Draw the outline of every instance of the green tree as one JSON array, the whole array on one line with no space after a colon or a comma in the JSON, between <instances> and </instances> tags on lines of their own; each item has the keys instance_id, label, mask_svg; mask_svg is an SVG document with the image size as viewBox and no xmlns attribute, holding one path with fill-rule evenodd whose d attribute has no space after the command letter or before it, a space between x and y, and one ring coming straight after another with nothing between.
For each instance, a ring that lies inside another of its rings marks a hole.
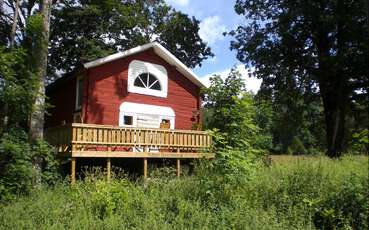
<instances>
[{"instance_id":1,"label":"green tree","mask_svg":"<svg viewBox=\"0 0 369 230\"><path fill-rule=\"evenodd\" d=\"M11 128L16 127L26 129L28 123L28 119L32 109L33 99L35 97L33 89L35 84L35 75L31 72L27 66L27 55L25 50L19 48L10 50L5 47L0 46L0 137Z\"/></svg>"},{"instance_id":2,"label":"green tree","mask_svg":"<svg viewBox=\"0 0 369 230\"><path fill-rule=\"evenodd\" d=\"M344 138L347 114L350 108L350 102L358 93L368 99L368 55L367 1L355 1L333 0L317 2L313 1L292 1L288 0L268 1L257 0L253 1L237 0L235 6L236 13L244 16L249 23L245 26L240 26L229 34L235 38L231 43L231 48L237 50L237 58L248 66L254 66L256 76L263 79L264 83L273 88L277 86L287 86L301 91L320 95L323 104L326 130L327 154L332 157L338 157L344 149Z\"/></svg>"},{"instance_id":3,"label":"green tree","mask_svg":"<svg viewBox=\"0 0 369 230\"><path fill-rule=\"evenodd\" d=\"M68 0L64 1L56 1L52 8L50 35L48 69L48 80L57 77L56 72L68 72L79 66L81 63L105 56L120 51L126 50L139 45L154 41L158 41L189 67L201 65L202 61L213 55L210 48L199 38L199 20L174 9L166 4L164 0L128 0ZM15 46L22 46L29 43L26 38L28 18L40 11L38 1L20 1L19 10L19 19L17 23L14 42ZM0 42L5 45L9 44L12 39L13 16L16 10L16 2L12 0L3 0L0 9Z\"/></svg>"},{"instance_id":4,"label":"green tree","mask_svg":"<svg viewBox=\"0 0 369 230\"><path fill-rule=\"evenodd\" d=\"M297 89L284 89L280 86L271 88L271 87L263 85L256 96L256 100L258 103L258 107L264 108L266 103L270 105L269 110L272 110L272 116L269 121L269 131L272 137L273 141L272 151L276 153L286 153L291 144L297 139L305 146L307 150L306 153L312 154L316 154L322 151L325 147L325 135L323 111L321 100L317 95L304 93L304 94ZM264 125L259 126L264 128Z\"/></svg>"},{"instance_id":5,"label":"green tree","mask_svg":"<svg viewBox=\"0 0 369 230\"><path fill-rule=\"evenodd\" d=\"M215 129L219 130L223 134L225 145L236 148L247 149L245 150L257 149L258 146L255 146L257 136L260 130L254 121L256 112L253 99L253 95L245 90L245 84L240 73L236 70L232 69L227 78L224 81L218 74L210 78L211 86L204 89L205 99L205 115L204 124L206 128Z\"/></svg>"},{"instance_id":6,"label":"green tree","mask_svg":"<svg viewBox=\"0 0 369 230\"><path fill-rule=\"evenodd\" d=\"M50 41L50 61L49 65L51 72L56 70L69 71L77 67L84 62L108 55L115 52L124 50L153 41L158 41L189 67L194 67L201 64L202 61L212 55L210 48L202 41L198 34L199 28L199 21L173 9L162 0L154 0L150 1L138 0L127 1L117 0L93 0L89 1L83 0L78 1L74 0L68 0L60 3L53 9L52 27Z\"/></svg>"}]
</instances>

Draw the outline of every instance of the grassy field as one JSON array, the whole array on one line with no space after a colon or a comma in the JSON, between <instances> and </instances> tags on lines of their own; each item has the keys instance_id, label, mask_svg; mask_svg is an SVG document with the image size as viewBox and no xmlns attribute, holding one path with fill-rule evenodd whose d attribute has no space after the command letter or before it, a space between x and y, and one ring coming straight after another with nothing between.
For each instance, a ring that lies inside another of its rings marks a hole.
<instances>
[{"instance_id":1,"label":"grassy field","mask_svg":"<svg viewBox=\"0 0 369 230\"><path fill-rule=\"evenodd\" d=\"M270 155L272 162L280 164L288 164L300 162L329 162L330 160L329 158L324 156L304 155ZM368 156L362 155L356 155L354 156L346 156L345 160L346 159L348 158L350 159L354 162L367 162L368 158Z\"/></svg>"},{"instance_id":2,"label":"grassy field","mask_svg":"<svg viewBox=\"0 0 369 230\"><path fill-rule=\"evenodd\" d=\"M96 175L89 177L72 187L65 183L61 183L52 188L42 188L25 197L0 206L0 229L196 229L363 229L368 229L368 161L367 157L347 156L339 160L333 160L323 157L306 157L272 156L272 165L268 167L257 164L250 168L245 180L236 180L222 173L209 174L202 168L198 169L196 175L183 177L179 180L172 177L173 173L172 169L162 170L146 181L132 181L126 178L117 178L108 183Z\"/></svg>"}]
</instances>

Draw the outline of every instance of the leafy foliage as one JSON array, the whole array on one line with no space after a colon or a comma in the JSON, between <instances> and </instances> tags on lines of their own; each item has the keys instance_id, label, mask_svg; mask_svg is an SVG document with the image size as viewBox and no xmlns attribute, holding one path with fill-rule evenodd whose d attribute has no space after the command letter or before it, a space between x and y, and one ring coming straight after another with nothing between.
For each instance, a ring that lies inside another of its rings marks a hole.
<instances>
[{"instance_id":1,"label":"leafy foliage","mask_svg":"<svg viewBox=\"0 0 369 230\"><path fill-rule=\"evenodd\" d=\"M224 81L220 76L216 75L210 78L211 86L204 90L205 98L205 113L206 113L204 121L206 128L215 129L221 132L224 138L224 142L217 142L220 143L219 147L223 148L227 146L244 149L246 151L252 152L257 150L259 146L255 145L260 130L255 121L256 110L254 104L253 95L245 91L243 81L240 73L233 68L228 76Z\"/></svg>"},{"instance_id":2,"label":"leafy foliage","mask_svg":"<svg viewBox=\"0 0 369 230\"><path fill-rule=\"evenodd\" d=\"M0 201L5 201L16 197L22 194L28 194L36 184L35 181L39 172L33 166L33 161L37 158L41 158L43 161L43 166L41 178L44 184L51 185L57 183L60 178L59 169L59 163L55 157L55 153L50 145L43 141L39 140L36 144L32 145L29 144L27 134L22 130L18 128L12 128L0 138L0 168L2 169L0 173Z\"/></svg>"},{"instance_id":3,"label":"leafy foliage","mask_svg":"<svg viewBox=\"0 0 369 230\"><path fill-rule=\"evenodd\" d=\"M35 94L33 90L35 85L35 76L27 67L25 50L19 49L10 50L0 46L0 123L0 135L9 128L18 125L26 125L28 117L32 108L32 104Z\"/></svg>"},{"instance_id":4,"label":"leafy foliage","mask_svg":"<svg viewBox=\"0 0 369 230\"><path fill-rule=\"evenodd\" d=\"M27 137L25 133L21 131L12 130L12 133L8 133L3 136L0 141L0 165L2 169L1 171L0 182L1 189L0 190L0 200L7 200L20 193L26 194L29 193L32 187L33 183L32 183L35 177L35 173L32 166L32 154L31 149L27 141Z\"/></svg>"},{"instance_id":5,"label":"leafy foliage","mask_svg":"<svg viewBox=\"0 0 369 230\"><path fill-rule=\"evenodd\" d=\"M199 28L199 21L173 9L167 5L163 0L145 1L141 0L127 1L116 0L98 1L84 1L68 0L56 5L53 10L52 27L50 42L50 69L55 70L70 71L84 62L108 55L117 51L122 51L153 41L158 41L167 48L177 57L189 67L194 67L201 64L202 61L212 55L210 48L202 41L198 34Z\"/></svg>"},{"instance_id":6,"label":"leafy foliage","mask_svg":"<svg viewBox=\"0 0 369 230\"><path fill-rule=\"evenodd\" d=\"M367 148L369 144L369 133L368 129L364 129L353 133L352 135L352 139L351 150L353 153L362 154L366 152L368 155L368 148Z\"/></svg>"},{"instance_id":7,"label":"leafy foliage","mask_svg":"<svg viewBox=\"0 0 369 230\"><path fill-rule=\"evenodd\" d=\"M309 104L315 96L320 95L324 111L327 148L330 156L335 157L339 156L344 149L346 122L350 104L355 98L368 99L367 87L368 83L368 46L367 39L368 35L367 14L367 1L326 1L322 2L306 1L265 1L259 0L253 1L237 0L235 6L236 13L243 16L249 22L230 32L234 39L231 43L231 48L237 50L237 58L249 67L255 67L255 75L263 80L263 88L276 100L280 98L294 100L302 100L302 104ZM280 103L288 107L289 103Z\"/></svg>"}]
</instances>

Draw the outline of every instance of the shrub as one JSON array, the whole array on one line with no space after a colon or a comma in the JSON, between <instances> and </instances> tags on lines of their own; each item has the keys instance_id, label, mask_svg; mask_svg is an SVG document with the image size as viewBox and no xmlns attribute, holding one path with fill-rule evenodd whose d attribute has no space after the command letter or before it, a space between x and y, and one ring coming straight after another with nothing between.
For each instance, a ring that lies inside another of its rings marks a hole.
<instances>
[{"instance_id":1,"label":"shrub","mask_svg":"<svg viewBox=\"0 0 369 230\"><path fill-rule=\"evenodd\" d=\"M32 152L30 147L27 141L27 136L25 132L18 130L14 129L7 133L4 134L0 141L0 168L3 170L0 170L0 200L7 200L19 194L27 194L31 190L33 183L35 179L35 172L32 166Z\"/></svg>"},{"instance_id":2,"label":"shrub","mask_svg":"<svg viewBox=\"0 0 369 230\"><path fill-rule=\"evenodd\" d=\"M287 150L288 154L293 155L304 155L308 152L305 147L302 141L296 136L294 136L290 145Z\"/></svg>"},{"instance_id":3,"label":"shrub","mask_svg":"<svg viewBox=\"0 0 369 230\"><path fill-rule=\"evenodd\" d=\"M0 140L0 168L2 169L0 172L0 201L5 201L13 198L19 195L28 194L33 187L37 184L37 179L41 178L42 182L48 185L53 185L60 179L59 164L55 157L55 153L49 144L42 140L37 141L34 145L29 145L27 135L23 130L15 128L4 134ZM33 162L36 158L40 158L43 162L41 175L38 175L38 171L33 167Z\"/></svg>"},{"instance_id":4,"label":"shrub","mask_svg":"<svg viewBox=\"0 0 369 230\"><path fill-rule=\"evenodd\" d=\"M368 150L369 142L369 133L368 129L364 129L353 133L352 135L351 146L351 152L357 154L363 154L367 153L368 155L369 148Z\"/></svg>"}]
</instances>

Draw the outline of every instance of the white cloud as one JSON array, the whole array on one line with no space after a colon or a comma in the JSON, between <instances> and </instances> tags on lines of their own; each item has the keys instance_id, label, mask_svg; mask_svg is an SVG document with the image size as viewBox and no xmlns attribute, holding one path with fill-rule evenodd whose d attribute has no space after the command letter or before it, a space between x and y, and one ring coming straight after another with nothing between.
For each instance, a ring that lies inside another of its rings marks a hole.
<instances>
[{"instance_id":1,"label":"white cloud","mask_svg":"<svg viewBox=\"0 0 369 230\"><path fill-rule=\"evenodd\" d=\"M200 29L199 28L199 33L200 37L210 45L213 45L216 41L221 40L224 38L223 34L221 33L225 32L226 28L224 24L222 24L222 22L219 16L212 16L204 19L199 25Z\"/></svg>"},{"instance_id":2,"label":"white cloud","mask_svg":"<svg viewBox=\"0 0 369 230\"><path fill-rule=\"evenodd\" d=\"M262 81L261 79L257 79L257 78L250 75L250 72L252 72L252 70L246 69L244 65L239 65L235 67L241 74L244 79L245 79L246 89L249 91L251 91L256 94L260 88ZM210 86L210 77L214 75L215 74L220 75L222 79L225 79L228 75L230 73L231 69L227 69L225 70L206 75L200 78L201 82L206 86Z\"/></svg>"},{"instance_id":3,"label":"white cloud","mask_svg":"<svg viewBox=\"0 0 369 230\"><path fill-rule=\"evenodd\" d=\"M182 7L184 7L188 5L189 4L189 0L166 0L167 3L171 5L178 5Z\"/></svg>"}]
</instances>

